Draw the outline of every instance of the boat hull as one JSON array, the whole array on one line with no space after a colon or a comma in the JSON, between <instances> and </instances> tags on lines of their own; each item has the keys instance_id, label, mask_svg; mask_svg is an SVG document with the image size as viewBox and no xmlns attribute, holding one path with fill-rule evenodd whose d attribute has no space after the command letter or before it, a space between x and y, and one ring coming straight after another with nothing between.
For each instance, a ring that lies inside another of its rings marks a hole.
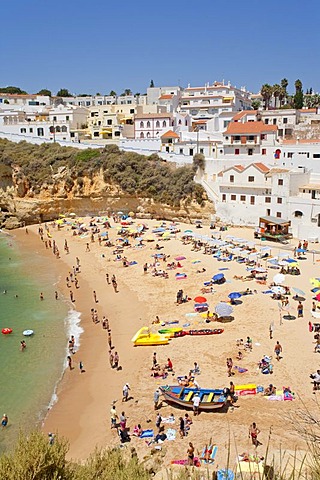
<instances>
[{"instance_id":1,"label":"boat hull","mask_svg":"<svg viewBox=\"0 0 320 480\"><path fill-rule=\"evenodd\" d=\"M165 386L160 388L161 392L168 404L187 409L193 409L193 399L196 394L200 396L200 400L199 411L211 411L222 408L225 404L227 400L226 396L224 394L222 389L200 389L177 386Z\"/></svg>"}]
</instances>

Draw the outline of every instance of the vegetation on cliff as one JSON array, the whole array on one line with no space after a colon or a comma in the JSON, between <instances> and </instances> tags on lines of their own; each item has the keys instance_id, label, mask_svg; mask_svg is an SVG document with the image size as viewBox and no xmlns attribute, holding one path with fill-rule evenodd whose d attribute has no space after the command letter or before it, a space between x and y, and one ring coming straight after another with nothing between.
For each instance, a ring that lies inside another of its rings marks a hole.
<instances>
[{"instance_id":1,"label":"vegetation on cliff","mask_svg":"<svg viewBox=\"0 0 320 480\"><path fill-rule=\"evenodd\" d=\"M70 192L75 187L81 192L84 182L84 177L92 179L98 174L103 174L105 184L118 185L122 191L130 195L151 198L158 202L174 206L179 206L181 201L188 203L195 199L202 206L205 197L204 189L193 180L196 166L187 166L176 168L174 164L167 163L154 154L148 157L134 153L120 151L116 145L108 145L102 149L93 149L81 150L70 147L61 147L58 143L35 145L26 142L14 143L4 140L0 140L0 175L15 176L16 181L25 180L35 194L39 194L44 185L54 185L60 177L64 179L66 191Z\"/></svg>"}]
</instances>

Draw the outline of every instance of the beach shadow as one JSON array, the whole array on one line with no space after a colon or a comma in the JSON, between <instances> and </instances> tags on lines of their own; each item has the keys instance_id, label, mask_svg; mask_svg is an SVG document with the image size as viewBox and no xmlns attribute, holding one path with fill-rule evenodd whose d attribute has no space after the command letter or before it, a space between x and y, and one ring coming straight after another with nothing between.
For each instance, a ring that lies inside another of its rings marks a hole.
<instances>
[{"instance_id":1,"label":"beach shadow","mask_svg":"<svg viewBox=\"0 0 320 480\"><path fill-rule=\"evenodd\" d=\"M282 319L283 318L285 320L295 320L296 318L296 316L288 314L287 315L283 315Z\"/></svg>"},{"instance_id":2,"label":"beach shadow","mask_svg":"<svg viewBox=\"0 0 320 480\"><path fill-rule=\"evenodd\" d=\"M300 301L302 302L306 300L306 298L301 296L296 295L291 298L296 301Z\"/></svg>"},{"instance_id":3,"label":"beach shadow","mask_svg":"<svg viewBox=\"0 0 320 480\"><path fill-rule=\"evenodd\" d=\"M232 316L227 316L225 317L219 317L217 320L217 322L222 323L228 323L232 322L235 318Z\"/></svg>"},{"instance_id":4,"label":"beach shadow","mask_svg":"<svg viewBox=\"0 0 320 480\"><path fill-rule=\"evenodd\" d=\"M242 301L238 299L237 300L233 300L231 303L232 306L235 306L243 304L243 301Z\"/></svg>"}]
</instances>

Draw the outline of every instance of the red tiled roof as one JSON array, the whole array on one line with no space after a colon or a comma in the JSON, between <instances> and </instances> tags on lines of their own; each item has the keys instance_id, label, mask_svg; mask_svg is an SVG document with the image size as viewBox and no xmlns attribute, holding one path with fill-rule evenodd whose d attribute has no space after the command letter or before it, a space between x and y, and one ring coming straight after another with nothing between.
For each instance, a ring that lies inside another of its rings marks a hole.
<instances>
[{"instance_id":1,"label":"red tiled roof","mask_svg":"<svg viewBox=\"0 0 320 480\"><path fill-rule=\"evenodd\" d=\"M164 94L160 96L159 99L160 100L164 100L171 99L173 98L173 94Z\"/></svg>"},{"instance_id":2,"label":"red tiled roof","mask_svg":"<svg viewBox=\"0 0 320 480\"><path fill-rule=\"evenodd\" d=\"M230 170L235 169L240 172L241 172L246 168L242 165L238 164L239 165L233 165L233 166L226 169L218 173L218 176L223 176L224 173Z\"/></svg>"},{"instance_id":3,"label":"red tiled roof","mask_svg":"<svg viewBox=\"0 0 320 480\"><path fill-rule=\"evenodd\" d=\"M172 115L169 113L148 113L144 114L137 114L135 115L135 119L149 119L156 118L154 119L161 118L167 118L171 119Z\"/></svg>"},{"instance_id":4,"label":"red tiled roof","mask_svg":"<svg viewBox=\"0 0 320 480\"><path fill-rule=\"evenodd\" d=\"M267 125L262 122L255 121L253 122L243 122L245 123L237 122L230 122L224 134L256 134L274 131L276 132L279 128L275 125Z\"/></svg>"},{"instance_id":5,"label":"red tiled roof","mask_svg":"<svg viewBox=\"0 0 320 480\"><path fill-rule=\"evenodd\" d=\"M162 135L161 134L161 138L180 138L178 134L175 132L171 130L170 130L166 132Z\"/></svg>"},{"instance_id":6,"label":"red tiled roof","mask_svg":"<svg viewBox=\"0 0 320 480\"><path fill-rule=\"evenodd\" d=\"M304 113L317 113L317 108L312 108L308 109L299 109L299 112Z\"/></svg>"},{"instance_id":7,"label":"red tiled roof","mask_svg":"<svg viewBox=\"0 0 320 480\"><path fill-rule=\"evenodd\" d=\"M245 116L248 115L256 115L257 111L258 110L244 110L239 112L233 117L233 121L235 121L239 120Z\"/></svg>"},{"instance_id":8,"label":"red tiled roof","mask_svg":"<svg viewBox=\"0 0 320 480\"><path fill-rule=\"evenodd\" d=\"M262 172L265 173L269 172L270 169L267 166L260 162L256 163L254 163L252 164Z\"/></svg>"},{"instance_id":9,"label":"red tiled roof","mask_svg":"<svg viewBox=\"0 0 320 480\"><path fill-rule=\"evenodd\" d=\"M288 145L303 144L309 144L320 143L320 139L296 139L292 138L294 139L285 139L281 142L284 144Z\"/></svg>"}]
</instances>

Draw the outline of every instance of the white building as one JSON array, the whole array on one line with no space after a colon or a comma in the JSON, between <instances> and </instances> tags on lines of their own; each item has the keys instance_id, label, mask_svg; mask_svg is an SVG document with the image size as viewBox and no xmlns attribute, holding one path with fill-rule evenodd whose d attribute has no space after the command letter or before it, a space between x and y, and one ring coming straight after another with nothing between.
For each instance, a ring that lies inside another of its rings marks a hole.
<instances>
[{"instance_id":1,"label":"white building","mask_svg":"<svg viewBox=\"0 0 320 480\"><path fill-rule=\"evenodd\" d=\"M148 113L146 114L136 114L134 122L134 135L135 139L151 138L158 138L164 133L172 126L172 115L169 113Z\"/></svg>"},{"instance_id":2,"label":"white building","mask_svg":"<svg viewBox=\"0 0 320 480\"><path fill-rule=\"evenodd\" d=\"M0 93L0 109L7 109L8 107L14 109L23 107L25 108L30 107L34 107L49 106L53 103L51 97L35 94L12 94Z\"/></svg>"}]
</instances>

